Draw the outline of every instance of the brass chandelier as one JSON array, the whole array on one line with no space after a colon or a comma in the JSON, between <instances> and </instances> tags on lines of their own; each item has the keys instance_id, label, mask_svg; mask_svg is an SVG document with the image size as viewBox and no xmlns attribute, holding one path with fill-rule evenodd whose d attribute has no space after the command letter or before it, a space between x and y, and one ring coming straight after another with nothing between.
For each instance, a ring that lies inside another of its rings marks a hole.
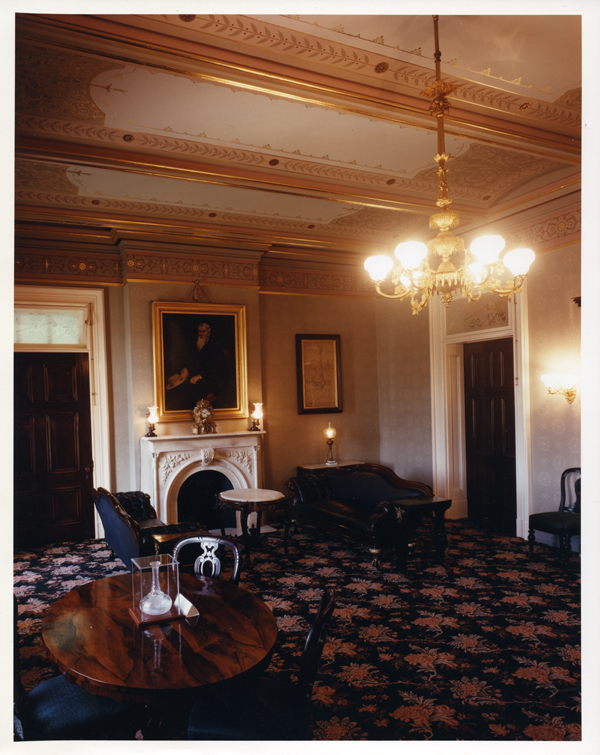
<instances>
[{"instance_id":1,"label":"brass chandelier","mask_svg":"<svg viewBox=\"0 0 600 755\"><path fill-rule=\"evenodd\" d=\"M447 171L446 164L450 156L445 153L444 115L450 108L447 96L460 87L452 83L441 81L441 57L438 34L438 16L434 14L435 55L436 81L420 94L432 100L429 111L437 120L437 153L434 158L438 165L438 211L430 216L429 228L438 231L437 236L426 244L418 241L407 241L399 244L393 253L401 263L392 270L391 281L395 288L393 293L385 293L381 287L394 263L388 255L377 255L368 258L364 264L375 283L377 292L384 297L403 299L410 296L413 316L424 308L435 293L439 294L444 305L448 307L455 294L460 293L470 301L478 301L486 289L508 298L521 291L523 282L535 255L531 249L514 249L499 257L505 246L505 240L499 235L482 236L475 239L467 250L462 239L451 233L459 224L458 213L448 208L452 200L448 197ZM514 278L503 283L500 279L506 267Z\"/></svg>"}]
</instances>

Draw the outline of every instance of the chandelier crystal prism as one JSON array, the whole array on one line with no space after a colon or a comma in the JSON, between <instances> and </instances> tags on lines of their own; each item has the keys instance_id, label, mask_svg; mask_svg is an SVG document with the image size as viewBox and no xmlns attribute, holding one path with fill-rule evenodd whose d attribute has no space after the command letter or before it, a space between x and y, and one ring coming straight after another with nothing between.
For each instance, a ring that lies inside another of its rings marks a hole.
<instances>
[{"instance_id":1,"label":"chandelier crystal prism","mask_svg":"<svg viewBox=\"0 0 600 755\"><path fill-rule=\"evenodd\" d=\"M410 296L412 312L415 316L425 307L434 294L439 294L444 305L448 307L455 294L460 293L470 301L478 301L486 289L508 298L521 291L525 277L535 256L531 249L520 248L509 251L500 259L505 243L501 236L492 235L477 237L467 249L462 238L456 236L451 232L459 226L459 214L448 208L452 201L448 195L447 172L446 166L449 156L445 151L444 116L450 106L446 96L458 89L458 85L441 81L441 57L438 34L438 16L434 14L435 58L436 81L420 94L432 100L429 111L437 120L437 153L434 158L438 166L438 185L437 212L430 216L429 228L437 232L436 236L426 244L418 241L407 241L399 244L394 252L400 264L394 268L394 261L387 255L370 256L363 264L374 281L377 292L384 297L403 299ZM393 293L385 293L381 287L392 269L391 282L395 287ZM500 281L507 269L512 275L512 280Z\"/></svg>"}]
</instances>

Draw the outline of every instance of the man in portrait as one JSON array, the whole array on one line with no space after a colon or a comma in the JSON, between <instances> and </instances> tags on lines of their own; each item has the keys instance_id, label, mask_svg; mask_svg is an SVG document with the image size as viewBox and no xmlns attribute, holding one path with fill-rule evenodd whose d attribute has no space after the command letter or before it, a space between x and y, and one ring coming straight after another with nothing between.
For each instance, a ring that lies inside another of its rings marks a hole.
<instances>
[{"instance_id":1,"label":"man in portrait","mask_svg":"<svg viewBox=\"0 0 600 755\"><path fill-rule=\"evenodd\" d=\"M232 380L232 373L227 352L212 336L211 327L204 321L197 325L195 333L195 343L189 347L187 354L183 353L175 372L168 377L165 386L165 407L167 411L186 409L192 410L200 399L207 399L214 408L235 406L235 387Z\"/></svg>"}]
</instances>

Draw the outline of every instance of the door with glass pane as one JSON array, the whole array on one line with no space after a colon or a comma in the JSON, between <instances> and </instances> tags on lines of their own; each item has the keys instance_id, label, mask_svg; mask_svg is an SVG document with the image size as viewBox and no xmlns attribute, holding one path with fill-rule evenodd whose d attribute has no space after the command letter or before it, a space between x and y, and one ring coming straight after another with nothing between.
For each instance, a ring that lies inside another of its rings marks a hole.
<instances>
[{"instance_id":1,"label":"door with glass pane","mask_svg":"<svg viewBox=\"0 0 600 755\"><path fill-rule=\"evenodd\" d=\"M15 353L14 408L14 450L15 470L14 499L15 543L18 548L56 542L76 541L94 537L94 512L91 492L93 475L88 354L79 353L22 353Z\"/></svg>"}]
</instances>

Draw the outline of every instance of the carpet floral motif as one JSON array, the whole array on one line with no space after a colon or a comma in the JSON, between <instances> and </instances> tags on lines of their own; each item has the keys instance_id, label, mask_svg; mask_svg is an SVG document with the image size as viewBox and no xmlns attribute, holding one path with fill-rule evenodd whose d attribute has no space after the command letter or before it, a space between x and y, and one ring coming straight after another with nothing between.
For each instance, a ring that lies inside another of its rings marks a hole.
<instances>
[{"instance_id":1,"label":"carpet floral motif","mask_svg":"<svg viewBox=\"0 0 600 755\"><path fill-rule=\"evenodd\" d=\"M371 565L368 553L359 545L303 527L293 534L289 563L283 553L280 530L263 537L261 548L253 553L250 566L244 565L240 586L260 596L276 616L280 638L267 674L287 680L294 679L304 641L325 585L338 590L337 606L324 650L313 698L312 740L522 740L581 740L581 714L580 585L577 555L567 570L562 569L555 550L538 544L533 561L528 559L526 541L481 532L461 522L447 522L449 544L446 554L452 574L434 563L426 529L422 529L406 574L399 573L392 558L383 561L379 571ZM57 673L44 657L40 633L41 618L49 605L72 588L89 580L126 572L122 563L101 539L20 552L15 556L15 591L19 606L19 626L24 683L27 689Z\"/></svg>"}]
</instances>

